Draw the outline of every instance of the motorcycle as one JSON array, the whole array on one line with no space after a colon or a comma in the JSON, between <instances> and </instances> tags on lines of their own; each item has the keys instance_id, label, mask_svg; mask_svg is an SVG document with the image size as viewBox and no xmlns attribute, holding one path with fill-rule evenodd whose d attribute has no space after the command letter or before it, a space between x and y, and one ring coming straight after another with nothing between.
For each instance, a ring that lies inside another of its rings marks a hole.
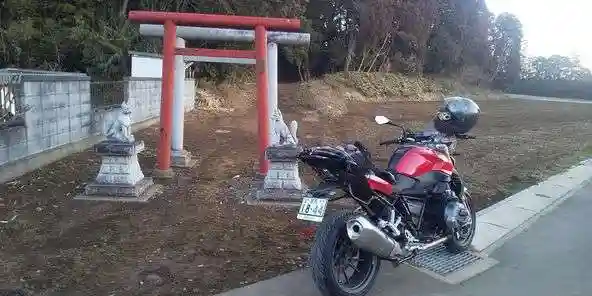
<instances>
[{"instance_id":1,"label":"motorcycle","mask_svg":"<svg viewBox=\"0 0 592 296\"><path fill-rule=\"evenodd\" d=\"M380 125L391 125L402 129L402 134L398 138L380 143L381 147L397 144L390 157L387 170L373 165L369 150L361 142L335 147L319 147L303 148L296 158L313 169L320 179L318 186L310 189L303 199L298 214L297 219L320 223L316 232L309 259L314 282L324 296L365 296L374 285L382 260L390 261L395 267L409 260L422 251L444 244L450 252L457 253L469 249L475 232L475 210L472 205L469 192L453 164L457 139L471 139L475 137L464 135L446 136L436 132L415 133L383 116L375 116L375 122ZM352 198L359 206L356 210L339 212L325 217L328 203L343 198ZM445 218L459 209L452 204L464 205L466 211L461 223ZM450 203L446 196L455 196L456 203Z\"/></svg>"}]
</instances>

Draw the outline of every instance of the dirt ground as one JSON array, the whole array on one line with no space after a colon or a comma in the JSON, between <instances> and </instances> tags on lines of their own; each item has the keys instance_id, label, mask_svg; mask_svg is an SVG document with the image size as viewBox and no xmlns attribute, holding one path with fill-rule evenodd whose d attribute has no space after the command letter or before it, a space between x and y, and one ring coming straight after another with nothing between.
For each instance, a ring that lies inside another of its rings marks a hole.
<instances>
[{"instance_id":1,"label":"dirt ground","mask_svg":"<svg viewBox=\"0 0 592 296\"><path fill-rule=\"evenodd\" d=\"M271 277L302 267L307 259L309 238L301 236L302 225L296 220L293 209L275 209L247 206L242 199L253 176L256 163L256 125L254 109L241 112L216 114L199 110L187 116L185 131L186 148L195 154L199 164L192 169L177 170L177 177L166 184L164 193L145 205L75 201L71 200L97 172L101 160L90 152L79 153L0 186L0 220L19 214L13 222L0 226L0 288L22 287L38 295L209 295ZM589 154L592 143L592 106L587 105L503 100L482 101L483 118L474 132L478 139L460 143L457 161L482 208L573 163L585 153ZM376 151L378 164L385 164L388 151L378 148L377 142L393 136L398 132L388 127L377 127L372 120L374 115L381 114L416 127L421 126L435 109L435 103L393 103L384 105L358 104L348 106L347 116L330 120L311 111L300 111L290 100L280 102L287 119L298 119L300 123L299 135L304 144L335 143L344 140L360 139ZM158 136L156 126L136 133L136 137L144 140L148 149L141 155L141 165L148 176L155 162L155 142Z\"/></svg>"}]
</instances>

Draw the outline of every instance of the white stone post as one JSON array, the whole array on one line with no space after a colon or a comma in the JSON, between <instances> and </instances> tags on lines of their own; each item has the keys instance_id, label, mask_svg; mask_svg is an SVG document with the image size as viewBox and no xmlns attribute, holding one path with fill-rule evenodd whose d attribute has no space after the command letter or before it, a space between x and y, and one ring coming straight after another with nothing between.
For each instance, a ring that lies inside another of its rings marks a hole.
<instances>
[{"instance_id":1,"label":"white stone post","mask_svg":"<svg viewBox=\"0 0 592 296\"><path fill-rule=\"evenodd\" d=\"M268 103L269 111L268 113L269 117L270 135L270 139L273 139L273 126L274 126L272 117L278 107L278 48L277 43L271 42L268 45L268 50L267 57L268 61L267 65L268 81ZM271 143L272 145L279 143Z\"/></svg>"},{"instance_id":2,"label":"white stone post","mask_svg":"<svg viewBox=\"0 0 592 296\"><path fill-rule=\"evenodd\" d=\"M178 54L175 58L174 83L174 92L173 115L172 138L172 151L176 151L178 152L183 150L183 141L184 119L184 91L185 69L183 56ZM185 40L178 37L176 39L176 48L185 48Z\"/></svg>"},{"instance_id":3,"label":"white stone post","mask_svg":"<svg viewBox=\"0 0 592 296\"><path fill-rule=\"evenodd\" d=\"M174 90L173 115L172 120L173 120L171 140L171 165L175 167L191 167L194 163L191 159L191 154L183 149L184 125L184 116L185 110L184 106L185 94L185 63L182 55L175 56L174 81ZM185 48L185 39L178 37L176 39L176 48Z\"/></svg>"}]
</instances>

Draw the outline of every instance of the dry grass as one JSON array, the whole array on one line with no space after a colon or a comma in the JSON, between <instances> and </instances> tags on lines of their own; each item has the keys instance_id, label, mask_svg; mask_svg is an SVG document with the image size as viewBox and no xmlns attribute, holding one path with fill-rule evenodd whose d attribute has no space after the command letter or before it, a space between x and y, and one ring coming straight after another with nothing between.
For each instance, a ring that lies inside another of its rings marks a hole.
<instances>
[{"instance_id":1,"label":"dry grass","mask_svg":"<svg viewBox=\"0 0 592 296\"><path fill-rule=\"evenodd\" d=\"M251 83L225 83L218 85L208 82L200 81L197 92L197 107L202 110L207 111L228 113L231 112L244 112L251 108L255 103L256 94L255 84Z\"/></svg>"},{"instance_id":2,"label":"dry grass","mask_svg":"<svg viewBox=\"0 0 592 296\"><path fill-rule=\"evenodd\" d=\"M344 115L347 111L346 101L343 98L341 91L319 80L315 80L299 84L296 95L296 101L298 105L304 108L314 110L324 115L334 118Z\"/></svg>"},{"instance_id":3,"label":"dry grass","mask_svg":"<svg viewBox=\"0 0 592 296\"><path fill-rule=\"evenodd\" d=\"M301 106L315 110L321 114L332 117L340 116L347 113L347 102L370 103L411 102L418 102L441 101L443 97L452 95L467 96L479 100L501 98L501 94L461 83L456 80L443 78L412 77L395 73L377 73L352 72L348 73L337 73L327 75L320 79L300 84L296 92L296 97Z\"/></svg>"},{"instance_id":4,"label":"dry grass","mask_svg":"<svg viewBox=\"0 0 592 296\"><path fill-rule=\"evenodd\" d=\"M421 77L415 77L403 75L395 73L377 73L352 72L348 73L339 73L327 75L324 79L327 83L337 87L344 86L354 89L361 93L365 97L374 100L411 99L419 99L419 95L425 93L442 93L446 90L437 85L434 80Z\"/></svg>"}]
</instances>

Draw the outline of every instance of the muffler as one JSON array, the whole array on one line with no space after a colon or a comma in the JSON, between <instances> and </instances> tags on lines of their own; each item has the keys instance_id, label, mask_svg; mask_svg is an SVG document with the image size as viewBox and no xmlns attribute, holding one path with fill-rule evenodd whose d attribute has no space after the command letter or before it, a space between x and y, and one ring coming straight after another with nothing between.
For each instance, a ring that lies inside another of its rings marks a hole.
<instances>
[{"instance_id":1,"label":"muffler","mask_svg":"<svg viewBox=\"0 0 592 296\"><path fill-rule=\"evenodd\" d=\"M371 252L383 258L392 259L398 256L404 255L404 251L402 250L401 245L377 227L369 220L363 216L358 216L346 222L347 234L352 243L361 249Z\"/></svg>"}]
</instances>

